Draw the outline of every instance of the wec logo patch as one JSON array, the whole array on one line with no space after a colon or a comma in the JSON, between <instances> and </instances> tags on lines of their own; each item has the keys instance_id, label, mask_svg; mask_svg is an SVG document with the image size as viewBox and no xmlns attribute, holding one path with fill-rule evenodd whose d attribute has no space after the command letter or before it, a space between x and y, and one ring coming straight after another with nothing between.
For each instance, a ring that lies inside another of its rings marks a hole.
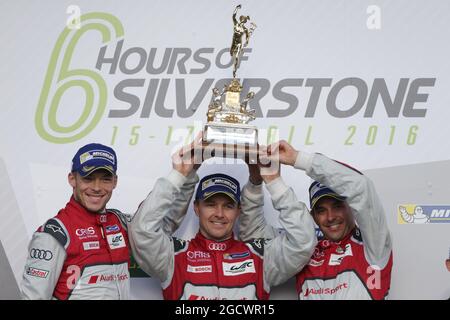
<instances>
[{"instance_id":1,"label":"wec logo patch","mask_svg":"<svg viewBox=\"0 0 450 320\"><path fill-rule=\"evenodd\" d=\"M122 233L120 232L121 233L107 235L107 237L108 243L111 249L116 249L121 248L126 246L125 240Z\"/></svg>"},{"instance_id":2,"label":"wec logo patch","mask_svg":"<svg viewBox=\"0 0 450 320\"><path fill-rule=\"evenodd\" d=\"M243 274L248 273L256 273L254 266L254 260L252 259L247 259L247 260L239 262L233 263L222 262L224 276L234 276Z\"/></svg>"}]
</instances>

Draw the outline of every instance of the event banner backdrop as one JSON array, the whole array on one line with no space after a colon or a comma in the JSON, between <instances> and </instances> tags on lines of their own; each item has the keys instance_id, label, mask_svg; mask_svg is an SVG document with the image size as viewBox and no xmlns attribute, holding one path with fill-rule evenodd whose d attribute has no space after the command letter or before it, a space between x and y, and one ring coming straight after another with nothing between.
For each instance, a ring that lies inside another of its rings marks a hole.
<instances>
[{"instance_id":1,"label":"event banner backdrop","mask_svg":"<svg viewBox=\"0 0 450 320\"><path fill-rule=\"evenodd\" d=\"M394 260L390 299L448 299L450 295L450 125L450 2L407 0L332 0L270 1L266 0L166 1L31 1L0 1L0 200L0 236L1 278L0 297L17 297L30 238L35 229L63 208L72 193L67 180L71 158L79 147L92 141L112 146L118 154L118 185L108 206L132 214L150 191L156 180L171 170L171 153L191 140L204 125L212 87L221 88L232 76L232 61L229 53L233 26L231 16L236 5L242 3L242 13L249 14L257 26L244 53L238 73L243 85L243 96L252 90L256 97L248 104L255 110L260 144L268 144L284 138L299 150L321 153L356 167L373 179L382 201L394 243ZM132 263L132 297L138 299L162 299L159 281L147 277ZM244 185L249 172L243 162L215 158L207 161L199 170L199 176L214 172L232 173ZM282 167L282 176L301 201L308 203L307 189L311 181L302 171ZM176 235L189 240L199 227L191 208ZM293 280L273 290L272 299L296 299ZM270 224L278 227L277 214L266 191L265 215Z\"/></svg>"}]
</instances>

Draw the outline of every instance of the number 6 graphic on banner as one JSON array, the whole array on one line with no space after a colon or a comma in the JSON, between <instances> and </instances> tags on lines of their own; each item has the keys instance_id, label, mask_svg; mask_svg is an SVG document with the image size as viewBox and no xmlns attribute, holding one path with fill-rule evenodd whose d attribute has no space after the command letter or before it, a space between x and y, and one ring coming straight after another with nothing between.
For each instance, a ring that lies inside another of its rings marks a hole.
<instances>
[{"instance_id":1,"label":"number 6 graphic on banner","mask_svg":"<svg viewBox=\"0 0 450 320\"><path fill-rule=\"evenodd\" d=\"M69 69L74 50L79 40L85 32L92 30L100 32L102 39L102 43L106 43L114 39L122 37L124 32L121 22L115 17L106 13L94 12L80 16L81 28L71 30L66 27L60 35L53 50L35 115L35 124L38 134L44 139L50 142L62 144L77 141L92 131L100 120L105 110L107 99L107 89L105 81L97 72L85 69ZM81 88L85 94L85 103L79 118L68 126L63 126L58 122L57 115L61 100L66 91L75 87ZM58 72L58 63L60 67Z\"/></svg>"}]
</instances>

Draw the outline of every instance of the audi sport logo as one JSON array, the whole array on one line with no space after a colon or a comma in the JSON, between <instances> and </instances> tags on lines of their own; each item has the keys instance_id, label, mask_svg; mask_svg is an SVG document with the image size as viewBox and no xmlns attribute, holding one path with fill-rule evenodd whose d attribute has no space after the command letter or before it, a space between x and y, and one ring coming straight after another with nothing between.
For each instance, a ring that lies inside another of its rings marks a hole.
<instances>
[{"instance_id":1,"label":"audi sport logo","mask_svg":"<svg viewBox=\"0 0 450 320\"><path fill-rule=\"evenodd\" d=\"M52 252L48 250L44 250L40 249L32 248L30 252L30 257L34 259L49 261L53 258L53 256Z\"/></svg>"},{"instance_id":2,"label":"audi sport logo","mask_svg":"<svg viewBox=\"0 0 450 320\"><path fill-rule=\"evenodd\" d=\"M225 243L209 243L208 248L211 250L219 251L223 251L226 250L227 247Z\"/></svg>"}]
</instances>

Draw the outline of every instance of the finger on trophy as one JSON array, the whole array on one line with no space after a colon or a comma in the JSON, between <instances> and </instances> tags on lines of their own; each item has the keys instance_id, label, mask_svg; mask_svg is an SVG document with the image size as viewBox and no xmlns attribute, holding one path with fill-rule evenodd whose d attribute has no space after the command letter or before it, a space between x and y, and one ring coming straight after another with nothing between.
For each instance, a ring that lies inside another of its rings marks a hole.
<instances>
[{"instance_id":1,"label":"finger on trophy","mask_svg":"<svg viewBox=\"0 0 450 320\"><path fill-rule=\"evenodd\" d=\"M259 150L258 151L258 165L261 167L269 167L271 164L270 154L269 154L267 146L260 146Z\"/></svg>"},{"instance_id":2,"label":"finger on trophy","mask_svg":"<svg viewBox=\"0 0 450 320\"><path fill-rule=\"evenodd\" d=\"M181 152L181 156L188 154L191 156L194 156L195 149L201 147L201 143L202 131L200 131L193 140L189 144L182 147Z\"/></svg>"},{"instance_id":3,"label":"finger on trophy","mask_svg":"<svg viewBox=\"0 0 450 320\"><path fill-rule=\"evenodd\" d=\"M268 146L267 147L267 151L268 155L273 156L278 154L279 152L280 147L280 143L279 142L275 142Z\"/></svg>"},{"instance_id":4,"label":"finger on trophy","mask_svg":"<svg viewBox=\"0 0 450 320\"><path fill-rule=\"evenodd\" d=\"M200 131L196 136L192 142L190 146L190 154L193 159L193 160L196 165L200 165L203 161L203 157L202 155L203 151L203 147L202 142L203 131Z\"/></svg>"}]
</instances>

